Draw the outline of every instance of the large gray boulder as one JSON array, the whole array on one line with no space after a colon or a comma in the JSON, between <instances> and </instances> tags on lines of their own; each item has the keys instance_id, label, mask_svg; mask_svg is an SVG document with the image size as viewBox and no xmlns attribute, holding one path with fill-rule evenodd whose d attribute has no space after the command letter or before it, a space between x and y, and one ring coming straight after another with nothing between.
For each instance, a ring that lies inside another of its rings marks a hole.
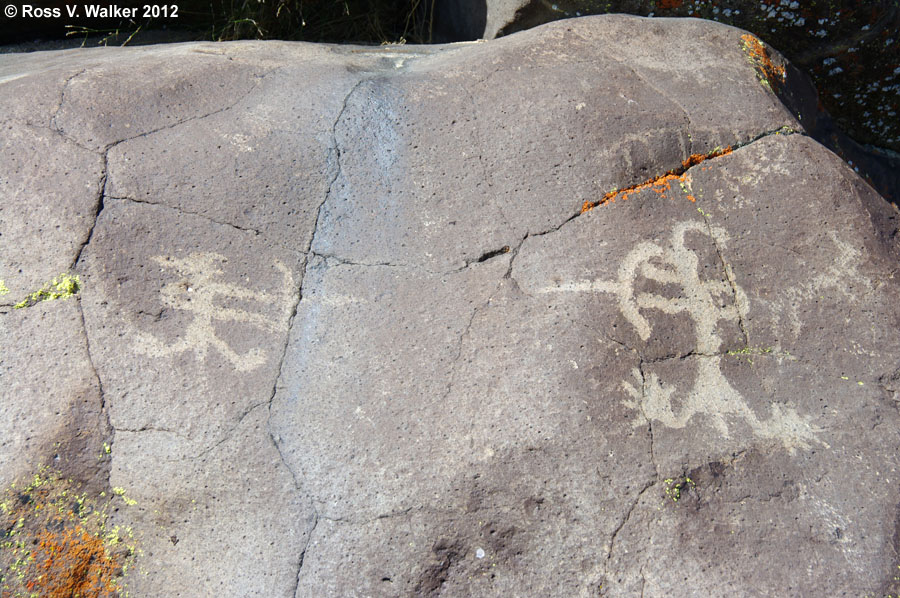
<instances>
[{"instance_id":1,"label":"large gray boulder","mask_svg":"<svg viewBox=\"0 0 900 598\"><path fill-rule=\"evenodd\" d=\"M893 0L843 3L739 0L717 0L709 2L686 2L682 0L476 0L436 0L435 18L437 35L452 39L492 39L560 19L597 14L622 13L644 16L703 18L746 29L763 38L811 76L819 90L821 100L842 127L856 140L896 151L900 150L900 120L897 116L900 87L897 82L898 29L900 25L900 4Z\"/></svg>"},{"instance_id":2,"label":"large gray boulder","mask_svg":"<svg viewBox=\"0 0 900 598\"><path fill-rule=\"evenodd\" d=\"M898 213L838 158L805 134L804 123L773 94L781 60L733 28L702 21L605 16L557 23L491 42L428 47L346 47L266 42L71 51L0 58L1 143L0 254L1 303L0 481L8 486L48 464L92 496L127 497L108 512L107 526L131 530L134 565L112 581L136 598L185 596L858 596L897 593L898 447ZM0 560L7 586L43 582L10 550ZM17 491L18 503L31 504L36 491Z\"/></svg>"}]
</instances>

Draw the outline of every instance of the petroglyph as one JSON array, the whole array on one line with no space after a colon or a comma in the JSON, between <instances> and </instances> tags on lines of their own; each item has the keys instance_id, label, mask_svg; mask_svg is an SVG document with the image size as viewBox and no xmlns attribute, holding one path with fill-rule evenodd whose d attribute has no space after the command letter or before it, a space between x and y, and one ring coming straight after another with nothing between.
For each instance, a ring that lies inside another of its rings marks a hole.
<instances>
[{"instance_id":1,"label":"petroglyph","mask_svg":"<svg viewBox=\"0 0 900 598\"><path fill-rule=\"evenodd\" d=\"M733 388L721 371L721 339L717 331L721 321L738 323L746 313L748 303L745 293L734 281L734 277L726 265L725 278L720 280L700 280L698 255L684 244L689 233L705 235L722 247L727 239L725 230L689 221L677 224L673 229L669 247L665 248L653 242L640 242L626 256L619 267L616 280L577 281L544 288L538 292L600 292L615 295L621 312L643 341L649 340L653 329L643 312L654 310L667 314L687 314L694 323L696 346L693 351L697 372L694 385L688 392L680 395L676 387L661 380L655 372L646 376L637 368L633 371L634 381L622 381L622 389L631 397L622 403L639 413L635 427L654 420L670 428L682 429L697 415L706 417L713 428L726 438L730 435L729 420L742 420L758 437L779 440L788 448L808 448L820 431L789 407L773 403L768 420L760 420L739 392ZM673 298L650 293L634 294L635 283L639 276L667 285L677 285L684 291Z\"/></svg>"},{"instance_id":2,"label":"petroglyph","mask_svg":"<svg viewBox=\"0 0 900 598\"><path fill-rule=\"evenodd\" d=\"M865 261L862 250L845 241L834 231L827 231L827 235L834 245L833 258L825 267L824 271L810 272L811 276L793 287L784 289L777 301L778 308L773 311L776 317L776 327L781 325L780 314L786 313L790 324L791 333L794 339L799 338L803 325L800 317L801 307L805 301L815 300L826 293L830 296L841 295L848 300L856 301L875 289L871 280L860 273L860 269Z\"/></svg>"},{"instance_id":3,"label":"petroglyph","mask_svg":"<svg viewBox=\"0 0 900 598\"><path fill-rule=\"evenodd\" d=\"M163 342L151 334L141 331L135 332L135 347L139 352L156 357L170 356L187 351L194 352L199 362L205 359L211 346L238 371L246 372L261 366L266 358L261 348L254 348L243 354L236 353L226 341L216 336L216 322L245 323L274 333L284 323L275 317L216 304L219 299L245 301L270 306L280 306L286 318L289 313L292 302L293 277L285 265L276 260L273 265L283 274L282 293L267 293L220 281L223 272L218 265L227 261L223 256L213 253L193 253L184 259L159 256L152 259L165 268L177 271L181 279L164 285L160 292L162 303L169 308L191 312L193 318L177 341L170 343Z\"/></svg>"}]
</instances>

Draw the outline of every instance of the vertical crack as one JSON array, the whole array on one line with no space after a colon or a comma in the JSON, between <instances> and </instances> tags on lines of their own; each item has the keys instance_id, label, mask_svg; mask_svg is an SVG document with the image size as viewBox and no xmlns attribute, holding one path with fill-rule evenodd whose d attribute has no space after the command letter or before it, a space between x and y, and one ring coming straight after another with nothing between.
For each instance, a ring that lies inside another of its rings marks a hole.
<instances>
[{"instance_id":1,"label":"vertical crack","mask_svg":"<svg viewBox=\"0 0 900 598\"><path fill-rule=\"evenodd\" d=\"M474 308L466 326L461 333L457 345L456 354L451 364L449 375L449 379L446 389L440 402L445 403L451 394L454 383L457 365L461 357L462 349L466 339L470 333L473 323L479 312L490 304L494 294L500 287L502 283L502 278L486 301Z\"/></svg>"},{"instance_id":2,"label":"vertical crack","mask_svg":"<svg viewBox=\"0 0 900 598\"><path fill-rule=\"evenodd\" d=\"M98 193L93 221L86 237L79 248L71 264L69 269L73 271L77 268L82 257L83 252L90 242L92 238L98 222L100 215L104 208L108 175L108 159L109 149L107 148L103 153L103 163L101 177L98 186Z\"/></svg>"},{"instance_id":3,"label":"vertical crack","mask_svg":"<svg viewBox=\"0 0 900 598\"><path fill-rule=\"evenodd\" d=\"M309 529L306 543L300 554L297 569L296 581L292 596L296 597L298 590L299 592L300 578L305 559L311 545L314 533L321 517L313 504L313 518L312 523Z\"/></svg>"},{"instance_id":4,"label":"vertical crack","mask_svg":"<svg viewBox=\"0 0 900 598\"><path fill-rule=\"evenodd\" d=\"M509 250L510 256L507 270L503 276L503 279L508 280L519 293L526 294L520 286L517 280L512 274L515 261L524 243L529 238L529 233L526 233L516 245Z\"/></svg>"},{"instance_id":5,"label":"vertical crack","mask_svg":"<svg viewBox=\"0 0 900 598\"><path fill-rule=\"evenodd\" d=\"M461 88L468 98L472 108L472 115L475 122L474 131L474 139L477 150L477 157L481 172L481 178L487 186L488 190L492 189L494 185L493 180L493 173L487 166L484 159L484 144L480 129L477 123L479 110L474 95L469 87L462 85ZM508 202L497 202L497 211L505 223L509 226L510 220L506 211L506 206Z\"/></svg>"},{"instance_id":6,"label":"vertical crack","mask_svg":"<svg viewBox=\"0 0 900 598\"><path fill-rule=\"evenodd\" d=\"M106 491L110 491L111 487L110 477L111 471L112 449L115 439L115 430L111 423L109 409L106 403L105 394L102 380L96 367L92 352L90 339L82 302L82 298L77 296L76 301L83 331L88 362L90 366L97 383L100 401L98 428L99 436L104 444L102 456L105 460L104 469L102 473L103 485Z\"/></svg>"},{"instance_id":7,"label":"vertical crack","mask_svg":"<svg viewBox=\"0 0 900 598\"><path fill-rule=\"evenodd\" d=\"M88 69L84 68L74 74L66 78L60 90L59 102L53 112L49 122L49 127L65 137L64 132L57 126L56 119L60 111L65 100L66 91L73 80L85 73Z\"/></svg>"},{"instance_id":8,"label":"vertical crack","mask_svg":"<svg viewBox=\"0 0 900 598\"><path fill-rule=\"evenodd\" d=\"M364 78L357 81L346 95L343 100L341 108L331 128L332 146L329 151L330 157L334 162L334 172L329 183L324 197L317 210L312 233L306 251L308 253L312 251L322 213L327 202L332 196L334 192L334 188L339 178L343 175L341 160L342 153L337 137L337 128L346 110L350 98L363 83L370 79Z\"/></svg>"},{"instance_id":9,"label":"vertical crack","mask_svg":"<svg viewBox=\"0 0 900 598\"><path fill-rule=\"evenodd\" d=\"M285 363L294 323L303 295L303 285L307 279L310 263L310 255L318 229L324 207L333 192L334 186L342 173L341 160L341 152L336 133L338 125L344 114L350 97L366 79L361 79L355 83L344 98L339 112L331 128L332 146L329 151L334 161L334 173L330 180L324 197L318 207L309 240L305 250L305 258L303 266L303 277L296 291L288 323L278 369L268 401L268 414L266 426L269 437L283 465L291 475L295 491L302 496L302 486L297 474L288 461L281 446L281 439L274 434L272 428L272 409L279 383L283 376ZM299 589L300 577L305 559L311 543L313 535L319 520L319 515L314 500L309 500L313 513L312 521L308 529L306 543L298 558L296 569L295 583L292 595L296 596Z\"/></svg>"},{"instance_id":10,"label":"vertical crack","mask_svg":"<svg viewBox=\"0 0 900 598\"><path fill-rule=\"evenodd\" d=\"M611 559L615 549L615 543L618 535L622 529L626 526L643 496L648 490L658 483L655 479L644 485L644 486L638 493L622 520L612 533L606 559L607 565Z\"/></svg>"},{"instance_id":11,"label":"vertical crack","mask_svg":"<svg viewBox=\"0 0 900 598\"><path fill-rule=\"evenodd\" d=\"M744 338L744 346L751 347L750 343L749 332L744 318L744 314L746 310L745 299L742 292L738 289L733 271L729 264L725 260L723 252L710 223L709 218L707 213L700 211L710 237L722 267L726 279L730 287L734 306L738 321L739 327Z\"/></svg>"},{"instance_id":12,"label":"vertical crack","mask_svg":"<svg viewBox=\"0 0 900 598\"><path fill-rule=\"evenodd\" d=\"M652 418L647 415L644 407L646 403L647 395L647 377L644 371L644 365L645 361L643 356L639 356L639 360L638 370L641 380L641 393L640 408L642 415L647 422L648 426L649 446L650 458L655 470L657 479L659 475L659 468L655 459L654 444L654 435Z\"/></svg>"},{"instance_id":13,"label":"vertical crack","mask_svg":"<svg viewBox=\"0 0 900 598\"><path fill-rule=\"evenodd\" d=\"M290 475L295 492L302 497L302 486L294 469L289 463L280 444L280 438L273 433L272 426L272 407L277 391L279 382L283 375L285 362L294 321L302 298L302 280L300 285L297 289L288 321L284 344L280 358L276 376L267 406L268 414L266 422L266 429L270 440L277 453L282 464ZM291 595L295 597L299 586L300 575L307 550L310 544L313 532L318 522L318 514L314 502L310 499L309 504L313 511L313 521L307 532L307 538L304 547L299 556L296 568L295 584ZM309 258L307 254L304 272L308 263Z\"/></svg>"}]
</instances>

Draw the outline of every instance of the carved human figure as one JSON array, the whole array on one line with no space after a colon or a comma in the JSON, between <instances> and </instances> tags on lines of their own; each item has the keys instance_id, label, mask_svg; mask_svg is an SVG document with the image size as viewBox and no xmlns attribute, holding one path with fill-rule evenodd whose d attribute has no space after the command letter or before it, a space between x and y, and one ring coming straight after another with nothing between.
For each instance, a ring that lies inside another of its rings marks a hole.
<instances>
[{"instance_id":1,"label":"carved human figure","mask_svg":"<svg viewBox=\"0 0 900 598\"><path fill-rule=\"evenodd\" d=\"M701 234L721 246L727 238L725 232L704 222L688 221L679 223L673 228L669 247L664 248L653 242L640 242L628 253L619 267L616 280L579 281L545 288L543 292L601 292L615 295L621 312L643 341L650 338L653 328L644 313L654 310L667 314L687 314L693 322L696 342L692 362L696 364L696 378L692 388L679 396L677 387L661 380L655 372L646 376L640 368L633 369L634 381L622 381L622 388L630 397L622 403L640 413L635 426L653 420L671 428L683 428L696 416L702 416L725 438L731 433L729 421L743 421L757 437L780 440L787 448L806 448L817 439L818 430L792 408L773 403L768 419L760 419L721 371L722 342L717 330L721 321L739 323L746 312L748 303L743 290L737 285L730 267L723 262L725 280L701 280L698 255L685 244L688 234ZM635 283L639 276L667 285L677 285L684 291L674 298L652 293L635 293ZM675 408L675 397L680 407Z\"/></svg>"},{"instance_id":2,"label":"carved human figure","mask_svg":"<svg viewBox=\"0 0 900 598\"><path fill-rule=\"evenodd\" d=\"M181 275L181 280L165 284L160 292L162 303L169 308L191 312L194 317L179 338L171 343L164 343L151 334L141 331L135 332L135 348L142 353L158 357L193 351L199 361L205 359L210 346L219 352L236 370L244 372L257 368L265 362L265 356L259 348L254 348L243 354L236 353L227 342L216 335L215 322L245 323L269 331L276 331L281 323L274 318L244 310L216 305L219 298L234 299L268 305L283 305L289 310L293 278L287 267L277 260L274 265L283 275L282 293L275 294L262 292L220 281L223 271L217 266L225 260L221 255L210 253L194 253L183 259L159 256L152 259L166 269L173 269Z\"/></svg>"}]
</instances>

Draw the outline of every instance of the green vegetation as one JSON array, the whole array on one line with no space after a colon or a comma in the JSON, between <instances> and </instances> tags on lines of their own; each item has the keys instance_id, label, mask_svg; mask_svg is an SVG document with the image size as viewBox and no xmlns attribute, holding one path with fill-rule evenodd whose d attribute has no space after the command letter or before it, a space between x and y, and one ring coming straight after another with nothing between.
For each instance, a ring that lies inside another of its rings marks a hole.
<instances>
[{"instance_id":1,"label":"green vegetation","mask_svg":"<svg viewBox=\"0 0 900 598\"><path fill-rule=\"evenodd\" d=\"M360 41L374 43L403 43L407 41L415 43L427 43L431 41L431 24L434 8L434 0L311 0L278 0L274 2L255 0L220 0L218 6L221 12L215 16L211 37L216 40L255 38L299 39L313 41Z\"/></svg>"},{"instance_id":2,"label":"green vegetation","mask_svg":"<svg viewBox=\"0 0 900 598\"><path fill-rule=\"evenodd\" d=\"M382 44L387 43L431 43L435 0L214 0L207 2L187 0L178 4L178 19L159 17L106 22L107 27L98 27L98 21L70 23L67 27L69 36L99 37L101 45L125 45L133 41L142 42L143 33L161 28L177 28L194 33L197 40L226 41L245 39L273 39L329 42Z\"/></svg>"}]
</instances>

